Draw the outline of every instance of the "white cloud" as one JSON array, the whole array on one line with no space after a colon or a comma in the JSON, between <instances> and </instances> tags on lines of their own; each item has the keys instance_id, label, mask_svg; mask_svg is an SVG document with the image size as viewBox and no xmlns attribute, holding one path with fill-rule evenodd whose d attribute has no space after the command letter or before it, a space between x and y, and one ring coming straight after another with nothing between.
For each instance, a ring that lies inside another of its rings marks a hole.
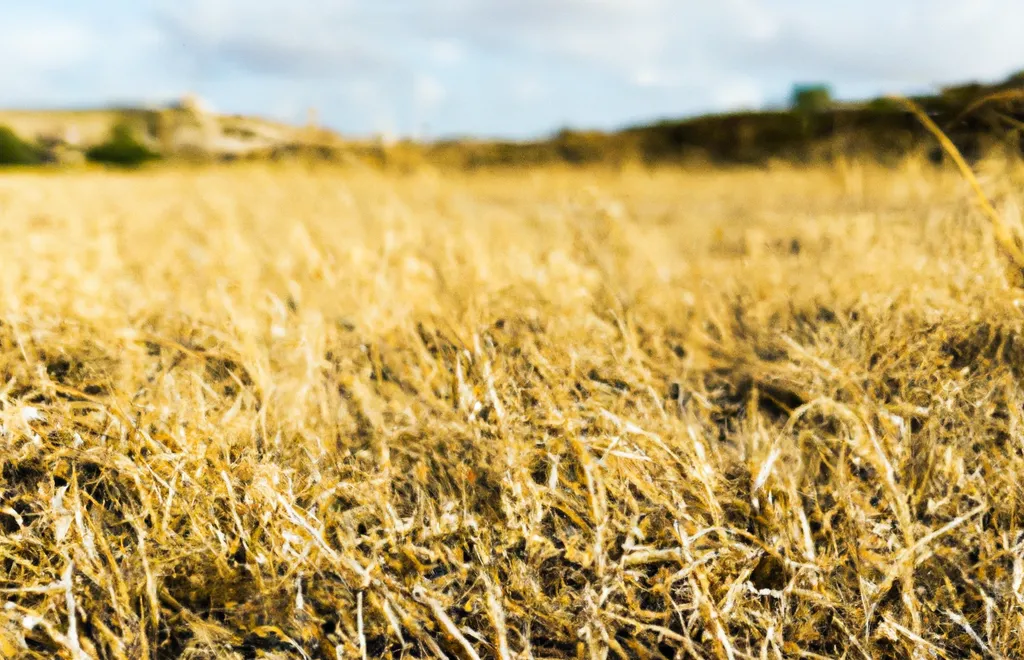
<instances>
[{"instance_id":1,"label":"white cloud","mask_svg":"<svg viewBox=\"0 0 1024 660\"><path fill-rule=\"evenodd\" d=\"M394 133L397 129L397 123L394 116L394 109L388 100L387 95L377 82L369 79L357 79L346 84L341 90L341 98L342 102L358 111L361 115L370 118L369 130L376 133Z\"/></svg>"},{"instance_id":2,"label":"white cloud","mask_svg":"<svg viewBox=\"0 0 1024 660\"><path fill-rule=\"evenodd\" d=\"M634 71L630 81L637 87L646 88L669 88L678 86L680 82L678 78L662 70L644 67Z\"/></svg>"},{"instance_id":3,"label":"white cloud","mask_svg":"<svg viewBox=\"0 0 1024 660\"><path fill-rule=\"evenodd\" d=\"M261 0L250 2L239 0L177 0L161 2L160 27L197 59L236 66L254 73L287 76L335 76L354 72L385 69L394 66L389 40L394 36L395 22L381 16L379 9L367 9L374 5L322 0Z\"/></svg>"},{"instance_id":4,"label":"white cloud","mask_svg":"<svg viewBox=\"0 0 1024 660\"><path fill-rule=\"evenodd\" d=\"M544 96L546 92L545 86L535 77L531 76L525 76L513 80L510 86L511 96L517 103L526 104L534 102Z\"/></svg>"},{"instance_id":5,"label":"white cloud","mask_svg":"<svg viewBox=\"0 0 1024 660\"><path fill-rule=\"evenodd\" d=\"M1024 41L1020 40L1018 27L1024 20L1024 5L1006 0L913 0L905 3L887 5L877 1L877 12L863 12L852 6L834 8L831 12L815 6L789 16L767 54L780 66L820 70L842 80L865 79L903 84L925 84L969 78L1001 76L1009 68L1024 63Z\"/></svg>"},{"instance_id":6,"label":"white cloud","mask_svg":"<svg viewBox=\"0 0 1024 660\"><path fill-rule=\"evenodd\" d=\"M330 97L372 123L383 117L402 125L430 114L432 121L477 121L483 124L574 120L601 121L755 105L786 94L791 83L821 81L859 93L914 88L975 78L994 79L1024 65L1024 42L1017 33L1024 22L1024 5L1016 0L866 0L856 4L814 0L432 0L146 0L136 3L108 0L72 5L66 0L38 0L4 14L0 27L0 58L15 65L0 68L0 79L9 100L138 99L196 87L223 106L269 113L275 103L304 105ZM504 104L517 108L499 120Z\"/></svg>"},{"instance_id":7,"label":"white cloud","mask_svg":"<svg viewBox=\"0 0 1024 660\"><path fill-rule=\"evenodd\" d=\"M766 100L762 87L752 79L739 79L723 81L713 89L710 100L713 105L724 110L740 110L755 109L763 106Z\"/></svg>"},{"instance_id":8,"label":"white cloud","mask_svg":"<svg viewBox=\"0 0 1024 660\"><path fill-rule=\"evenodd\" d=\"M10 13L0 25L0 61L10 64L0 68L0 81L5 93L4 102L22 106L97 103L152 96L159 88L165 88L174 77L166 67L155 74L150 57L160 46L164 35L147 21L127 21L114 27L102 24L102 19L65 13L41 3L25 11Z\"/></svg>"},{"instance_id":9,"label":"white cloud","mask_svg":"<svg viewBox=\"0 0 1024 660\"><path fill-rule=\"evenodd\" d=\"M412 77L423 61L451 68L465 63L469 51L498 53L507 58L549 58L552 63L589 67L641 87L678 88L711 96L736 96L736 78L759 79L762 90L742 93L748 100L794 80L819 79L851 84L872 81L897 85L922 85L959 78L1000 76L1017 61L1024 65L1024 42L1018 35L1024 12L1018 0L904 0L900 2L825 3L813 0L687 2L683 0L329 0L161 0L165 27L181 39L197 58L220 60L262 75L347 77L386 74Z\"/></svg>"},{"instance_id":10,"label":"white cloud","mask_svg":"<svg viewBox=\"0 0 1024 660\"><path fill-rule=\"evenodd\" d=\"M433 110L446 100L448 93L447 88L438 80L432 76L426 75L420 75L415 79L413 93L415 103L418 109L422 111L428 112Z\"/></svg>"},{"instance_id":11,"label":"white cloud","mask_svg":"<svg viewBox=\"0 0 1024 660\"><path fill-rule=\"evenodd\" d=\"M0 60L8 64L0 69L0 79L8 95L13 90L18 91L41 90L49 76L73 69L83 61L89 61L94 57L99 40L86 26L55 17L36 15L16 18L0 26Z\"/></svg>"},{"instance_id":12,"label":"white cloud","mask_svg":"<svg viewBox=\"0 0 1024 660\"><path fill-rule=\"evenodd\" d=\"M92 56L98 44L98 40L93 33L81 25L58 20L51 22L41 19L21 24L8 25L3 28L3 36L0 40L0 57L10 65L3 67L10 72L27 69L33 72L42 73L62 70Z\"/></svg>"},{"instance_id":13,"label":"white cloud","mask_svg":"<svg viewBox=\"0 0 1024 660\"><path fill-rule=\"evenodd\" d=\"M1024 6L1016 0L907 0L897 3L874 0L858 3L824 3L814 0L786 0L768 4L754 0L722 0L706 3L658 0L434 0L441 8L434 22L484 47L565 59L596 68L642 87L682 88L715 97L752 102L773 87L811 78L830 81L840 85L870 82L897 87L920 86L969 78L998 78L1016 65L1024 67L1024 41L1019 36L1019 26L1024 23ZM746 79L742 93L736 87L739 78Z\"/></svg>"},{"instance_id":14,"label":"white cloud","mask_svg":"<svg viewBox=\"0 0 1024 660\"><path fill-rule=\"evenodd\" d=\"M437 64L445 66L449 66L459 64L464 59L464 48L458 41L451 39L437 39L431 41L429 45L429 52L431 60Z\"/></svg>"}]
</instances>

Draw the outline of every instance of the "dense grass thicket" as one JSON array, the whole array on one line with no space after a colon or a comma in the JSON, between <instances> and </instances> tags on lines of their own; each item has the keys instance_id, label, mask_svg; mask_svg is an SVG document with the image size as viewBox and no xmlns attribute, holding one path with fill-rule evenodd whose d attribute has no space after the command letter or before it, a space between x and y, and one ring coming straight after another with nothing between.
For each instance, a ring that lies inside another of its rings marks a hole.
<instances>
[{"instance_id":1,"label":"dense grass thicket","mask_svg":"<svg viewBox=\"0 0 1024 660\"><path fill-rule=\"evenodd\" d=\"M114 173L14 174L0 178L0 648L3 658L562 658L1021 657L1024 653L1024 442L1024 295L1004 268L990 231L957 174L910 162L895 170L845 164L835 170L645 171L547 170L454 176L263 166ZM983 171L982 182L1007 221L1020 225L1022 171Z\"/></svg>"},{"instance_id":2,"label":"dense grass thicket","mask_svg":"<svg viewBox=\"0 0 1024 660\"><path fill-rule=\"evenodd\" d=\"M118 123L113 126L109 138L104 142L88 149L85 153L86 158L93 162L120 167L136 167L160 158L159 154L151 150L136 138L131 125L127 123Z\"/></svg>"},{"instance_id":3,"label":"dense grass thicket","mask_svg":"<svg viewBox=\"0 0 1024 660\"><path fill-rule=\"evenodd\" d=\"M0 166L15 166L34 165L41 162L39 149L23 140L8 127L0 125Z\"/></svg>"}]
</instances>

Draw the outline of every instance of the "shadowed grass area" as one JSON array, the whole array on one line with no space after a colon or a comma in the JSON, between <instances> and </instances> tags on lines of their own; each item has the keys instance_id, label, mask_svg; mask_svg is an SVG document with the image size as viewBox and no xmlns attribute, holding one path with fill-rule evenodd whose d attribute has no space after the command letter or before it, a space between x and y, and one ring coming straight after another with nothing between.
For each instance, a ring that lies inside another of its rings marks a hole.
<instances>
[{"instance_id":1,"label":"shadowed grass area","mask_svg":"<svg viewBox=\"0 0 1024 660\"><path fill-rule=\"evenodd\" d=\"M567 171L448 176L290 167L24 174L0 178L0 625L0 658L477 657L483 658L1016 657L1022 654L1022 401L1024 297L1008 280L991 226L956 173L908 161L896 170L845 162L833 169ZM1008 226L1020 230L1020 168L983 162L978 178Z\"/></svg>"}]
</instances>

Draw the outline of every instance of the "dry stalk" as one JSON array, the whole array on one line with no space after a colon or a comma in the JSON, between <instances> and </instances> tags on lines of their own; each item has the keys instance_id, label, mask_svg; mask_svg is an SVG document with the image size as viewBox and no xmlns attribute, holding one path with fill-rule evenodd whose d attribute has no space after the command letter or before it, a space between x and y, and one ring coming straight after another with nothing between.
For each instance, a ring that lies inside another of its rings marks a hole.
<instances>
[{"instance_id":1,"label":"dry stalk","mask_svg":"<svg viewBox=\"0 0 1024 660\"><path fill-rule=\"evenodd\" d=\"M938 141L944 152L953 160L963 177L971 186L975 194L976 201L984 214L990 221L997 241L1014 268L1024 276L1024 253L1021 249L1021 237L1015 235L1013 231L992 204L970 166L966 162L960 152L950 139L920 107L909 99L898 97L892 98L908 109L927 129Z\"/></svg>"}]
</instances>

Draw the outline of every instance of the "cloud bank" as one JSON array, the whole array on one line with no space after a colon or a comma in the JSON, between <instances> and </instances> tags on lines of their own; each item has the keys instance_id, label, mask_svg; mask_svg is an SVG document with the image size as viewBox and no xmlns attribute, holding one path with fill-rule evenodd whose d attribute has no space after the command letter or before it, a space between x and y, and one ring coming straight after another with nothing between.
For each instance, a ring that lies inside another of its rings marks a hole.
<instances>
[{"instance_id":1,"label":"cloud bank","mask_svg":"<svg viewBox=\"0 0 1024 660\"><path fill-rule=\"evenodd\" d=\"M905 0L901 2L824 3L807 0L718 0L712 4L685 0L210 0L152 0L135 3L99 0L86 9L67 0L46 0L9 13L0 29L0 58L19 65L0 70L6 96L20 103L97 103L115 96L154 97L194 88L219 106L243 112L294 113L307 104L319 105L325 119L340 129L361 132L389 127L402 131L477 132L513 135L542 132L566 123L609 127L655 117L760 105L784 98L793 82L829 81L840 95L909 91L962 80L998 78L1024 66L1024 42L1016 32L1024 20L1024 6L1013 0Z\"/></svg>"}]
</instances>

